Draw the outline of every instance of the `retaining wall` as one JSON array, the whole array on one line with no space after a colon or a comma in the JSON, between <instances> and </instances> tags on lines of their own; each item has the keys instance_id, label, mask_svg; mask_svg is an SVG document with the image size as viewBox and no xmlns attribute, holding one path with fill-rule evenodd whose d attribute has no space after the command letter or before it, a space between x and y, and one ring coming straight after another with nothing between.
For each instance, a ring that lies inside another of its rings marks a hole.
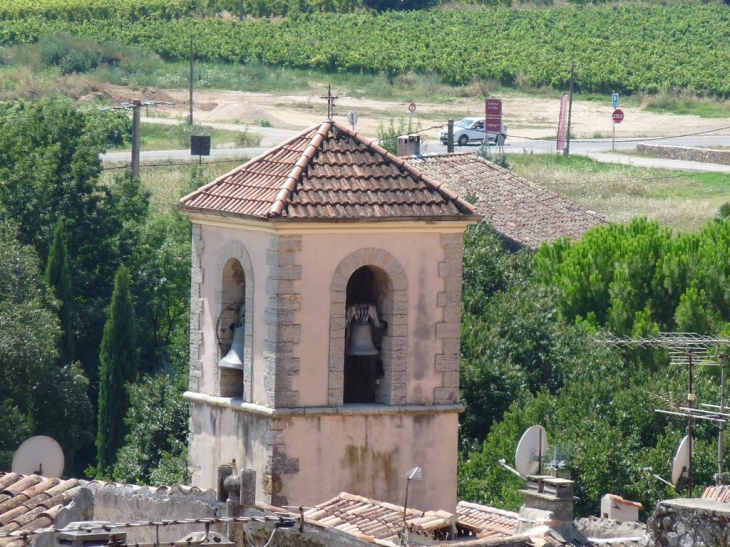
<instances>
[{"instance_id":1,"label":"retaining wall","mask_svg":"<svg viewBox=\"0 0 730 547\"><path fill-rule=\"evenodd\" d=\"M730 165L730 150L710 149L645 144L638 144L636 148L637 153L665 159L670 159L727 165Z\"/></svg>"}]
</instances>

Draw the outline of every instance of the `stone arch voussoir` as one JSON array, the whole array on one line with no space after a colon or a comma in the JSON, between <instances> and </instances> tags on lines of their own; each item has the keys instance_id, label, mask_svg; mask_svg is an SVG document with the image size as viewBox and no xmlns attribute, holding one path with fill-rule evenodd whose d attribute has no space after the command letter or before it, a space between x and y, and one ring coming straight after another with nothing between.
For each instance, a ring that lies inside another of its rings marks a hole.
<instances>
[{"instance_id":1,"label":"stone arch voussoir","mask_svg":"<svg viewBox=\"0 0 730 547\"><path fill-rule=\"evenodd\" d=\"M254 271L250 257L244 245L237 241L229 240L221 249L216 266L215 278L217 285L214 308L214 321L222 311L223 301L222 289L221 285L224 269L229 260L234 259L238 260L244 272L245 284L244 296L245 300L245 344L243 382L243 400L251 403L252 395L252 381L253 335ZM215 386L216 393L220 392L220 371L217 364L222 356L218 344L214 340ZM214 325L214 330L218 327Z\"/></svg>"}]
</instances>

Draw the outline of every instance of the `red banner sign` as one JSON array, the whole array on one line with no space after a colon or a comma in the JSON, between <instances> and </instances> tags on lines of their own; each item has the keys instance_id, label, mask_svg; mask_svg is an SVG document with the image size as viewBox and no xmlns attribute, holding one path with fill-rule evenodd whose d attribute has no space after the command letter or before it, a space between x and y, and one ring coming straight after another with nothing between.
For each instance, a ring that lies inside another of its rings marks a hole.
<instances>
[{"instance_id":1,"label":"red banner sign","mask_svg":"<svg viewBox=\"0 0 730 547\"><path fill-rule=\"evenodd\" d=\"M502 121L502 103L501 99L487 99L485 107L485 123L486 131L492 133L501 133Z\"/></svg>"},{"instance_id":2,"label":"red banner sign","mask_svg":"<svg viewBox=\"0 0 730 547\"><path fill-rule=\"evenodd\" d=\"M568 94L566 93L562 96L559 117L559 121L557 137L557 152L562 152L565 148L566 144L567 122L567 112Z\"/></svg>"}]
</instances>

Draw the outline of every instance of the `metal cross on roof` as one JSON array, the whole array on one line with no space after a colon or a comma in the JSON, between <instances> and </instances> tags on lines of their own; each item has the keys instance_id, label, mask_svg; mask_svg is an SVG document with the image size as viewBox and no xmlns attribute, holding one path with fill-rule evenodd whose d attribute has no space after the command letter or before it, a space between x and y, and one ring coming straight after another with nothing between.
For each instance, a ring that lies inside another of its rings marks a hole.
<instances>
[{"instance_id":1,"label":"metal cross on roof","mask_svg":"<svg viewBox=\"0 0 730 547\"><path fill-rule=\"evenodd\" d=\"M328 85L328 92L327 96L321 96L320 98L327 100L328 106L327 113L327 117L330 121L334 115L335 101L338 97L332 95L331 90L331 85Z\"/></svg>"}]
</instances>

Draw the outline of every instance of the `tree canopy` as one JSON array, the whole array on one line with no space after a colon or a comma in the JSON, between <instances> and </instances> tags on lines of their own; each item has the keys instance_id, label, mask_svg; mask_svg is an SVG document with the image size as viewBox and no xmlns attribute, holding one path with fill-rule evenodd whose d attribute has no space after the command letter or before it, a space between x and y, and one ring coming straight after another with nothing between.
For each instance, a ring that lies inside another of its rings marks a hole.
<instances>
[{"instance_id":1,"label":"tree canopy","mask_svg":"<svg viewBox=\"0 0 730 547\"><path fill-rule=\"evenodd\" d=\"M601 495L611 492L642 503L650 510L658 500L674 495L641 470L650 466L661 475L668 476L673 455L684 432L684 423L653 412L658 403L687 392L688 371L669 366L666 352L654 350L620 350L595 343L595 334L648 335L674 330L714 333L727 332L730 222L712 222L696 234L675 234L643 218L626 225L599 226L588 232L580 242L559 241L536 252L504 253L498 238L484 225L470 228L465 238L464 289L464 318L462 330L462 400L467 408L462 418L462 448L459 472L459 496L491 505L517 509L521 504L520 481L497 465L501 458L512 461L521 433L538 422L547 428L550 446L569 455L571 477L576 481L577 511L580 515L597 514ZM695 484L712 484L717 449L716 428L702 423L697 428ZM694 377L695 392L707 402L719 399L719 383L716 371L701 368Z\"/></svg>"}]
</instances>

